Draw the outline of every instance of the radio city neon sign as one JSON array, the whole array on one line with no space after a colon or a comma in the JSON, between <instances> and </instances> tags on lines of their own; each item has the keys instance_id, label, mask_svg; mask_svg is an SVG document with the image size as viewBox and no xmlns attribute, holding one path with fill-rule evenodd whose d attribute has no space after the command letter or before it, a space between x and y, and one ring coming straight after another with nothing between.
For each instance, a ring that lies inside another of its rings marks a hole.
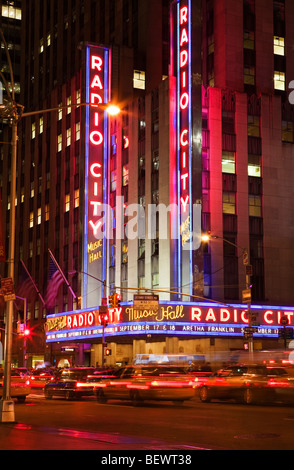
<instances>
[{"instance_id":1,"label":"radio city neon sign","mask_svg":"<svg viewBox=\"0 0 294 470\"><path fill-rule=\"evenodd\" d=\"M180 157L179 167L180 175L179 179L180 185L180 201L183 212L186 213L190 200L190 164L191 132L190 119L191 93L190 82L191 78L190 63L190 38L189 21L190 15L189 4L181 7L179 11L178 58L178 91L179 135L179 151Z\"/></svg>"},{"instance_id":2,"label":"radio city neon sign","mask_svg":"<svg viewBox=\"0 0 294 470\"><path fill-rule=\"evenodd\" d=\"M90 106L88 113L88 169L89 225L90 232L93 234L94 238L98 238L102 223L100 215L103 203L104 189L104 173L107 156L107 115L103 105L109 101L109 50L102 48L89 46L88 62L87 66L88 80L88 94Z\"/></svg>"}]
</instances>

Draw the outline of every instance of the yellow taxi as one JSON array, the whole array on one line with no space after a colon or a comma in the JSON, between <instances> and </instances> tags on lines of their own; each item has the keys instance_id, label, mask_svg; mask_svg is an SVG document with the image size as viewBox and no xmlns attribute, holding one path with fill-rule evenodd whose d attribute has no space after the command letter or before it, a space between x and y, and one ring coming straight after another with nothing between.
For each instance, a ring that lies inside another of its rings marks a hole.
<instances>
[{"instance_id":1,"label":"yellow taxi","mask_svg":"<svg viewBox=\"0 0 294 470\"><path fill-rule=\"evenodd\" d=\"M21 403L25 402L26 398L31 392L30 382L28 378L21 375L19 372L12 370L11 373L11 383L10 392L11 398L16 399ZM0 398L2 398L3 394L4 371L1 368L0 373Z\"/></svg>"}]
</instances>

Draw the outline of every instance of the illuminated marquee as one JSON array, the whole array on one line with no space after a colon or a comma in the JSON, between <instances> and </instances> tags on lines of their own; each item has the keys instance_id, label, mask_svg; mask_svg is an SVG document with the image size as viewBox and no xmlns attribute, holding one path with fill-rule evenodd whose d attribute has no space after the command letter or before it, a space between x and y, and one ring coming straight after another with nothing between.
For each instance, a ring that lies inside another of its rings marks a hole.
<instances>
[{"instance_id":1,"label":"illuminated marquee","mask_svg":"<svg viewBox=\"0 0 294 470\"><path fill-rule=\"evenodd\" d=\"M192 199L192 81L191 58L191 0L182 0L178 2L177 13L177 143L178 187L178 207L180 208L179 221L179 228L180 232L178 248L178 280L179 288L189 284L189 290L191 294L193 275L192 264L192 236L193 232L192 207L193 202Z\"/></svg>"},{"instance_id":2,"label":"illuminated marquee","mask_svg":"<svg viewBox=\"0 0 294 470\"><path fill-rule=\"evenodd\" d=\"M86 101L93 106L87 106L86 116L85 159L85 221L84 226L85 234L84 257L84 271L91 276L101 279L106 279L106 247L104 226L106 217L101 210L107 204L108 146L108 118L105 107L110 100L110 68L111 58L109 49L88 45L86 49ZM94 289L88 275L84 277L83 292L84 306L97 305L98 300L96 292L96 298L92 300L90 294Z\"/></svg>"},{"instance_id":3,"label":"illuminated marquee","mask_svg":"<svg viewBox=\"0 0 294 470\"><path fill-rule=\"evenodd\" d=\"M227 306L216 304L196 303L198 304L170 302L168 305L160 301L158 310L137 309L131 304L118 308L108 309L107 318L108 325L105 329L105 335L114 337L128 335L180 335L203 336L244 337L245 328L249 325L248 310L239 304ZM85 310L47 316L47 342L94 339L101 338L103 333L102 318L98 310ZM259 326L254 334L257 338L265 337L278 338L278 331L281 326L281 318L285 316L289 319L289 326L294 326L294 308L252 306L252 310L257 314Z\"/></svg>"}]
</instances>

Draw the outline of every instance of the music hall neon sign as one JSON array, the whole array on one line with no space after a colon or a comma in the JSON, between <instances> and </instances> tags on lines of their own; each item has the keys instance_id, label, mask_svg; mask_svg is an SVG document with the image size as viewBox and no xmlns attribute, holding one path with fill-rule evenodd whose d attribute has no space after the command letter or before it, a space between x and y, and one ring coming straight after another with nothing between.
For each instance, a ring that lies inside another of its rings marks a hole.
<instances>
[{"instance_id":1,"label":"music hall neon sign","mask_svg":"<svg viewBox=\"0 0 294 470\"><path fill-rule=\"evenodd\" d=\"M191 60L192 48L191 25L191 0L182 0L178 2L177 11L177 132L178 188L178 204L180 208L179 221L179 228L180 234L178 248L178 282L179 286L186 285L192 286L193 278L192 242L193 238L192 189L192 75Z\"/></svg>"},{"instance_id":2,"label":"music hall neon sign","mask_svg":"<svg viewBox=\"0 0 294 470\"><path fill-rule=\"evenodd\" d=\"M110 84L111 56L110 49L90 45L86 46L86 101L90 104L86 109L85 163L85 218L84 227L85 233L84 256L84 271L91 275L100 279L106 279L106 245L102 229L105 222L105 215L102 211L107 202L108 147L108 117L105 106L110 100ZM92 291L92 287L88 290L89 280L85 275L84 280L84 297L87 301L88 306L97 304L97 298L91 302L87 290ZM94 251L89 251L89 247L95 247Z\"/></svg>"}]
</instances>

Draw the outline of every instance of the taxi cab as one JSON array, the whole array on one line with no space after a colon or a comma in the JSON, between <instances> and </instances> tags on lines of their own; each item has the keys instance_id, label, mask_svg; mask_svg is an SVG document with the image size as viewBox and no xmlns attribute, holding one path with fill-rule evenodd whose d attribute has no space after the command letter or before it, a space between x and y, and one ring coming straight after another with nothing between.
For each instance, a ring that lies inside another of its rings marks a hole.
<instances>
[{"instance_id":1,"label":"taxi cab","mask_svg":"<svg viewBox=\"0 0 294 470\"><path fill-rule=\"evenodd\" d=\"M94 394L94 386L101 380L107 377L111 377L111 372L106 370L102 371L95 370L94 368L81 367L71 368L64 369L53 379L45 384L44 389L44 394L46 399L52 399L54 396L64 398L68 400L75 399L79 399L84 396L90 396Z\"/></svg>"},{"instance_id":2,"label":"taxi cab","mask_svg":"<svg viewBox=\"0 0 294 470\"><path fill-rule=\"evenodd\" d=\"M33 371L30 375L30 380L32 389L33 388L44 388L45 384L51 380L53 380L52 379L54 375L52 371L50 370L40 369L38 369Z\"/></svg>"},{"instance_id":3,"label":"taxi cab","mask_svg":"<svg viewBox=\"0 0 294 470\"><path fill-rule=\"evenodd\" d=\"M137 406L145 401L171 401L175 404L182 404L185 400L190 400L195 396L194 383L193 379L186 373L184 368L168 366L155 365L151 366L127 366L118 370L114 378L103 380L94 387L94 393L99 403L106 403L108 399L121 400L130 400L134 406Z\"/></svg>"},{"instance_id":4,"label":"taxi cab","mask_svg":"<svg viewBox=\"0 0 294 470\"><path fill-rule=\"evenodd\" d=\"M12 399L16 398L19 403L23 403L31 392L30 382L27 377L23 377L18 371L12 370L11 375L10 394ZM0 398L2 398L3 394L4 371L1 368L0 373Z\"/></svg>"}]
</instances>

